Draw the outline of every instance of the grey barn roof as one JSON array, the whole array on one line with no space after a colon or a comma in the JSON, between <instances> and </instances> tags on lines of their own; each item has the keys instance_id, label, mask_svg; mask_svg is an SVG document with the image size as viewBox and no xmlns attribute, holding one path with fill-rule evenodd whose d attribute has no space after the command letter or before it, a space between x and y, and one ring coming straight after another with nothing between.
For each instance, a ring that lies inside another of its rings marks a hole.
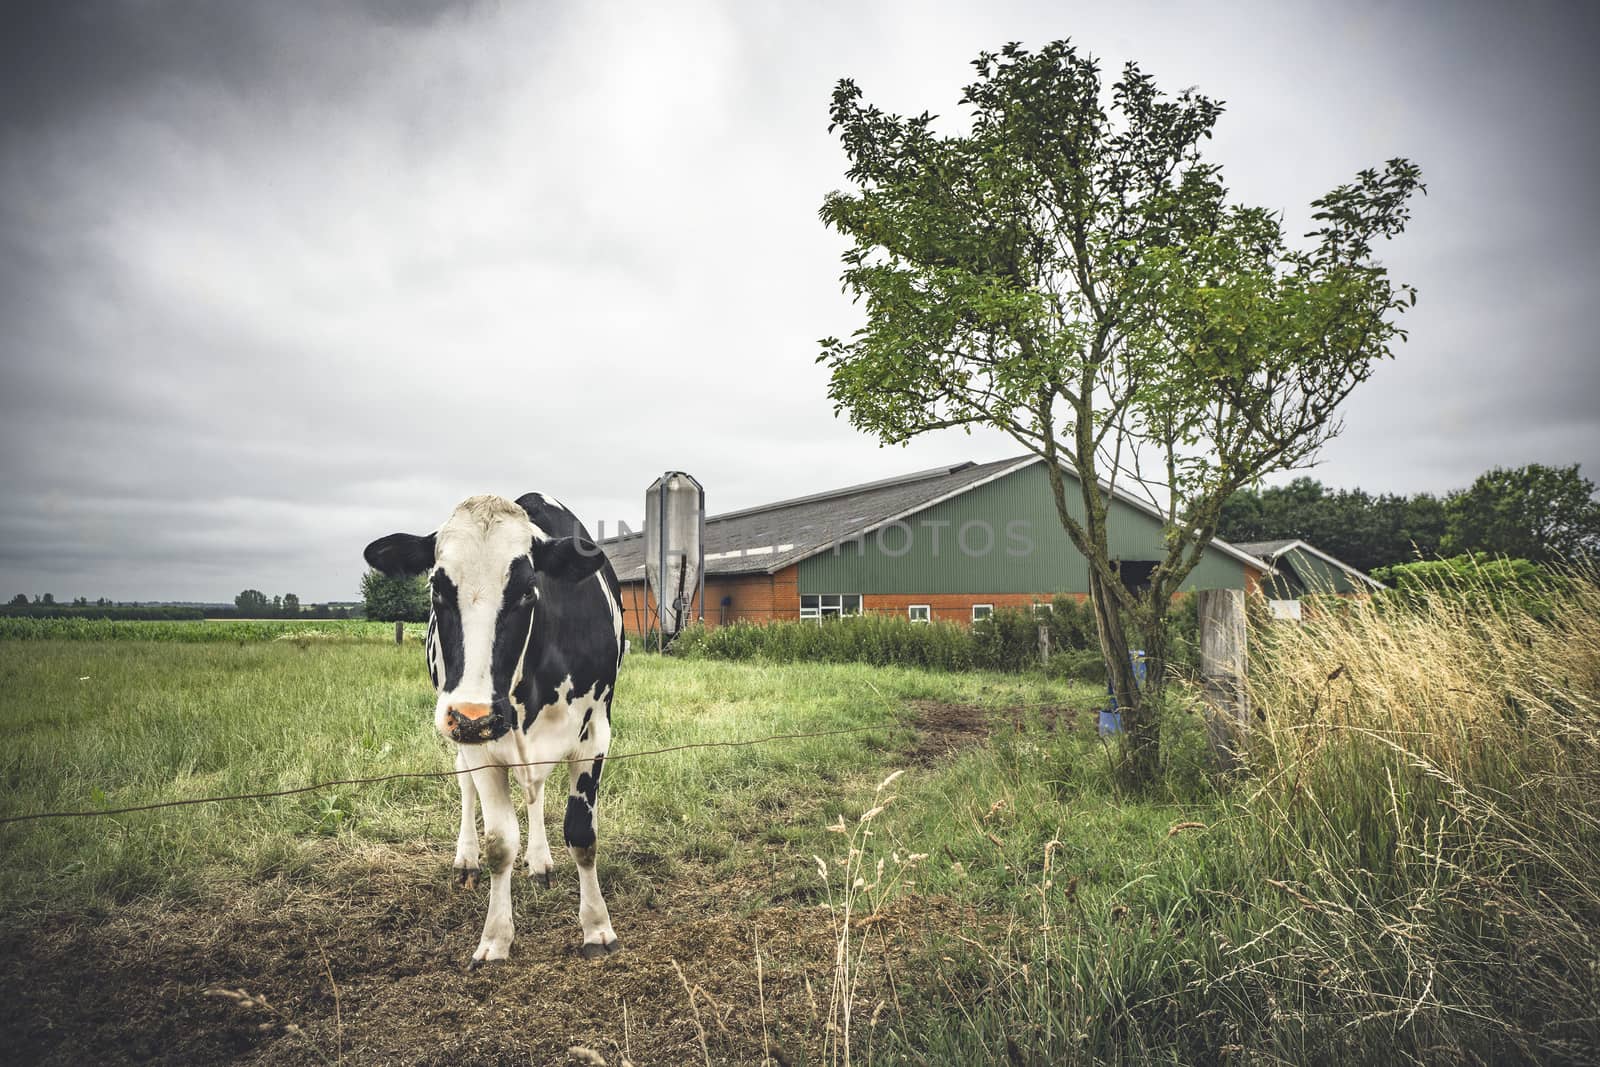
<instances>
[{"instance_id":1,"label":"grey barn roof","mask_svg":"<svg viewBox=\"0 0 1600 1067\"><path fill-rule=\"evenodd\" d=\"M1234 542L1235 547L1251 555L1270 562L1285 550L1297 543L1296 539L1255 542L1248 543Z\"/></svg>"},{"instance_id":2,"label":"grey barn roof","mask_svg":"<svg viewBox=\"0 0 1600 1067\"><path fill-rule=\"evenodd\" d=\"M1385 585L1358 569L1335 558L1301 539L1280 540L1246 543L1236 543L1234 547L1259 558L1268 564L1277 566L1280 557L1291 549L1303 550L1354 577L1376 589L1387 589Z\"/></svg>"},{"instance_id":3,"label":"grey barn roof","mask_svg":"<svg viewBox=\"0 0 1600 1067\"><path fill-rule=\"evenodd\" d=\"M705 532L706 573L710 575L773 573L841 540L848 540L909 511L917 510L1022 465L1023 460L1015 458L983 464L966 462L708 517ZM645 552L642 532L602 543L621 581L643 578Z\"/></svg>"},{"instance_id":4,"label":"grey barn roof","mask_svg":"<svg viewBox=\"0 0 1600 1067\"><path fill-rule=\"evenodd\" d=\"M705 567L707 575L771 574L840 542L859 538L879 527L1042 460L1032 454L981 464L969 461L708 517L705 526ZM645 548L642 531L601 543L622 582L644 578ZM1242 561L1271 571L1270 563L1217 539L1212 546ZM1130 505L1155 515L1148 505L1119 491L1115 495Z\"/></svg>"}]
</instances>

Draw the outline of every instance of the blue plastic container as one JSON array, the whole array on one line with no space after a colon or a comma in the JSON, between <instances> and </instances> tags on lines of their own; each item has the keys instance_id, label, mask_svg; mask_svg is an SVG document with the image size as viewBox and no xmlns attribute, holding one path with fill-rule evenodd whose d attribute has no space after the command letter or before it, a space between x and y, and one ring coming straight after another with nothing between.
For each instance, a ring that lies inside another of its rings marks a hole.
<instances>
[{"instance_id":1,"label":"blue plastic container","mask_svg":"<svg viewBox=\"0 0 1600 1067\"><path fill-rule=\"evenodd\" d=\"M1108 707L1099 712L1098 723L1099 732L1101 736L1122 732L1122 718L1113 686L1108 680ZM1130 650L1130 662L1137 685L1147 681L1147 669L1144 650Z\"/></svg>"}]
</instances>

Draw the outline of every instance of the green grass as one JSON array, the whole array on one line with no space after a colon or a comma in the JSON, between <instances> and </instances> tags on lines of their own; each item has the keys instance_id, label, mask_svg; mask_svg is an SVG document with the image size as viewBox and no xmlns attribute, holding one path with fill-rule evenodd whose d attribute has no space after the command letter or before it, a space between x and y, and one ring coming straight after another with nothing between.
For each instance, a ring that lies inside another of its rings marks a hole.
<instances>
[{"instance_id":1,"label":"green grass","mask_svg":"<svg viewBox=\"0 0 1600 1067\"><path fill-rule=\"evenodd\" d=\"M291 788L321 780L449 769L452 757L432 728L433 697L415 644L286 642L184 643L0 642L0 725L8 738L0 757L0 813L121 807L163 800ZM636 655L628 658L618 688L614 752L883 724L882 730L740 748L702 749L611 763L603 796L602 849L698 862L735 863L762 846L820 832L858 787L910 743L904 703L908 698L1000 703L1061 698L1071 686L990 675L935 675L854 665L761 667ZM0 867L0 900L10 914L86 903L107 904L145 894L187 895L288 871L303 871L330 847L356 849L364 842L428 843L446 858L453 846L456 787L448 779L397 781L279 799L179 808L107 818L24 823L0 828L0 844L11 861ZM565 770L557 768L551 788L564 792Z\"/></svg>"},{"instance_id":2,"label":"green grass","mask_svg":"<svg viewBox=\"0 0 1600 1067\"><path fill-rule=\"evenodd\" d=\"M1469 602L1430 601L1414 612L1351 607L1253 637L1251 697L1257 717L1242 778L1218 781L1209 769L1201 724L1179 690L1163 718L1163 778L1144 796L1119 795L1106 749L1084 716L1073 726L1036 709L1004 714L990 743L923 765L875 792L912 746L909 700L1002 707L1051 701L1086 710L1100 698L1094 689L1042 678L883 667L629 656L618 686L615 752L881 723L874 732L613 761L602 797L601 858L614 907L635 907L678 874L737 873L773 901L843 901L921 918L896 950L918 953L876 1029L858 1004L852 1025L860 1063L1586 1063L1600 1048L1600 590L1585 579L1546 617L1476 612ZM288 640L177 644L136 641L0 641L0 813L85 807L294 786L318 779L448 768L450 756L431 728L432 695L414 642ZM50 912L80 914L135 898L210 899L278 874L311 883L374 847L408 849L447 864L455 836L455 786L440 780L400 782L272 801L0 828L0 906L7 926ZM846 942L874 952L873 931Z\"/></svg>"}]
</instances>

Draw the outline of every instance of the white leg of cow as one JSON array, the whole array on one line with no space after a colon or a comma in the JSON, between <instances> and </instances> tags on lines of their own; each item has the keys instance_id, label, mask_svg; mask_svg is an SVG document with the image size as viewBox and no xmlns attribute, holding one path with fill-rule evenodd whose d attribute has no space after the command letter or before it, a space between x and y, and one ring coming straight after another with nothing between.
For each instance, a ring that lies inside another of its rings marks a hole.
<instances>
[{"instance_id":1,"label":"white leg of cow","mask_svg":"<svg viewBox=\"0 0 1600 1067\"><path fill-rule=\"evenodd\" d=\"M528 837L525 852L526 870L530 878L538 877L542 882L545 889L550 887L550 875L554 867L553 857L550 850L544 820L544 806L543 801L545 780L550 770L549 766L517 768L518 779L526 800L528 820Z\"/></svg>"},{"instance_id":2,"label":"white leg of cow","mask_svg":"<svg viewBox=\"0 0 1600 1067\"><path fill-rule=\"evenodd\" d=\"M456 762L456 778L461 794L461 814L457 845L453 866L454 883L457 887L471 889L476 887L480 876L479 843L476 822L476 808L477 792L470 773L464 753L458 751Z\"/></svg>"},{"instance_id":3,"label":"white leg of cow","mask_svg":"<svg viewBox=\"0 0 1600 1067\"><path fill-rule=\"evenodd\" d=\"M599 958L621 947L612 927L597 876L596 849L598 823L597 814L598 794L605 753L609 742L609 725L604 716L597 714L594 718L588 739L581 742L569 765L571 786L564 823L564 837L578 870L580 891L579 917L584 936L581 952L585 958Z\"/></svg>"},{"instance_id":4,"label":"white leg of cow","mask_svg":"<svg viewBox=\"0 0 1600 1067\"><path fill-rule=\"evenodd\" d=\"M511 800L507 773L502 765L476 768L471 774L482 806L485 829L484 853L490 879L489 909L479 946L468 967L475 967L487 961L506 959L514 936L511 900L511 873L519 848L519 828L515 808Z\"/></svg>"}]
</instances>

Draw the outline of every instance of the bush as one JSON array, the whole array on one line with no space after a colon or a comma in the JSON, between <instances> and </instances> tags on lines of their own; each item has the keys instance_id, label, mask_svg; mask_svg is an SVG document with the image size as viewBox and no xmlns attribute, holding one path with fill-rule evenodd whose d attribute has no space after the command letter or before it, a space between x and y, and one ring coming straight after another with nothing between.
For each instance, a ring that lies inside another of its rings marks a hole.
<instances>
[{"instance_id":1,"label":"bush","mask_svg":"<svg viewBox=\"0 0 1600 1067\"><path fill-rule=\"evenodd\" d=\"M1015 672L1039 669L1038 618L1023 610L1003 609L965 629L950 621L915 623L895 615L860 615L822 621L777 621L765 624L741 621L712 629L696 626L684 630L670 646L670 653L684 657L740 661L862 663L954 671L977 669ZM1076 648L1064 637L1055 645L1048 672L1052 677L1071 677L1104 684L1105 673L1097 648ZM1052 633L1073 634L1082 639L1081 619L1076 602L1061 598L1070 607L1052 620Z\"/></svg>"},{"instance_id":2,"label":"bush","mask_svg":"<svg viewBox=\"0 0 1600 1067\"><path fill-rule=\"evenodd\" d=\"M393 577L384 575L375 570L368 570L361 580L366 619L376 621L424 622L428 619L431 603L428 581L425 575Z\"/></svg>"},{"instance_id":3,"label":"bush","mask_svg":"<svg viewBox=\"0 0 1600 1067\"><path fill-rule=\"evenodd\" d=\"M1567 582L1559 576L1529 560L1498 557L1478 553L1442 559L1416 561L1375 570L1372 575L1392 588L1380 596L1387 602L1414 609L1424 607L1441 596L1447 602L1464 601L1474 607L1487 607L1502 613L1509 611L1525 613L1540 619L1550 618L1553 607L1552 598L1561 594Z\"/></svg>"},{"instance_id":4,"label":"bush","mask_svg":"<svg viewBox=\"0 0 1600 1067\"><path fill-rule=\"evenodd\" d=\"M964 670L974 666L972 639L968 633L951 622L915 623L892 616L860 615L821 622L787 621L760 624L742 621L712 629L697 626L684 630L670 647L674 654L690 658L708 658L744 661L759 659L774 662L861 662L877 665L912 666L943 670Z\"/></svg>"}]
</instances>

